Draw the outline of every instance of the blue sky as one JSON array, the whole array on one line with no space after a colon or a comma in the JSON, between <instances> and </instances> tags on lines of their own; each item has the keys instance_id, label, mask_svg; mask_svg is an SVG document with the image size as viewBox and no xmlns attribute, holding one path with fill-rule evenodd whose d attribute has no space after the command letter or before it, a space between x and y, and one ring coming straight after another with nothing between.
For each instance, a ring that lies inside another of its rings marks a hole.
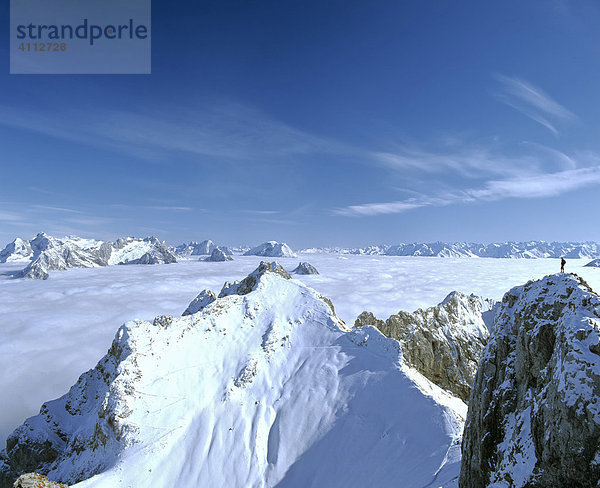
<instances>
[{"instance_id":1,"label":"blue sky","mask_svg":"<svg viewBox=\"0 0 600 488\"><path fill-rule=\"evenodd\" d=\"M0 241L7 242L17 236L30 237L42 230L57 235L73 234L102 238L156 235L172 244L208 238L231 245L277 239L298 247L317 245L362 245L419 241L600 240L600 229L595 223L599 208L600 165L600 4L594 1L416 2L380 1L222 1L177 3L153 2L151 75L8 75L8 38L3 39L0 110ZM2 21L8 26L8 3L3 4Z\"/></svg>"}]
</instances>

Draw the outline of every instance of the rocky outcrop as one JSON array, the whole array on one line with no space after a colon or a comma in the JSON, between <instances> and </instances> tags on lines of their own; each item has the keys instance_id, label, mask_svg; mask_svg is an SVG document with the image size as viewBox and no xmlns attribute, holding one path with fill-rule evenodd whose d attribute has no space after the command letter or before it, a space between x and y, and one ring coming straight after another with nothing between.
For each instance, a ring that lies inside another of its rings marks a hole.
<instances>
[{"instance_id":1,"label":"rocky outcrop","mask_svg":"<svg viewBox=\"0 0 600 488\"><path fill-rule=\"evenodd\" d=\"M520 487L597 487L600 483L600 299L580 277L560 273L511 289L504 297L495 318L495 326L481 360L471 395L462 449L461 488L478 488L495 486Z\"/></svg>"},{"instance_id":2,"label":"rocky outcrop","mask_svg":"<svg viewBox=\"0 0 600 488\"><path fill-rule=\"evenodd\" d=\"M451 292L439 305L425 309L420 309L412 313L401 311L385 320L379 320L371 312L364 312L356 319L355 326L374 325L385 335L399 341L405 361L434 383L459 397L464 401L468 400L480 357L487 342L489 334L488 328L492 320L494 302L474 295L468 295L458 292Z\"/></svg>"},{"instance_id":3,"label":"rocky outcrop","mask_svg":"<svg viewBox=\"0 0 600 488\"><path fill-rule=\"evenodd\" d=\"M218 247L215 247L212 252L210 256L208 258L204 258L203 260L209 262L220 262L231 261L234 259L233 258Z\"/></svg>"},{"instance_id":4,"label":"rocky outcrop","mask_svg":"<svg viewBox=\"0 0 600 488\"><path fill-rule=\"evenodd\" d=\"M585 267L600 267L600 259L595 259L586 264Z\"/></svg>"},{"instance_id":5,"label":"rocky outcrop","mask_svg":"<svg viewBox=\"0 0 600 488\"><path fill-rule=\"evenodd\" d=\"M44 404L38 415L29 418L9 436L6 448L0 455L0 488L9 488L22 473L35 471L59 482L74 484L84 480L86 488L169 487L323 486L332 487L358 486L397 487L400 479L408 486L442 485L457 476L456 448L465 412L464 405L403 364L397 342L386 338L372 326L348 330L321 295L297 280L291 280L278 263L263 263L245 279L224 287L219 297L192 314L181 317L159 316L151 322L137 320L121 325L106 356L91 370L83 374L67 394Z\"/></svg>"},{"instance_id":6,"label":"rocky outcrop","mask_svg":"<svg viewBox=\"0 0 600 488\"><path fill-rule=\"evenodd\" d=\"M296 253L285 243L281 243L274 241L268 241L245 252L244 255L249 256L251 255L267 257L297 257Z\"/></svg>"},{"instance_id":7,"label":"rocky outcrop","mask_svg":"<svg viewBox=\"0 0 600 488\"><path fill-rule=\"evenodd\" d=\"M51 481L45 476L35 473L28 473L20 476L15 482L13 488L68 488L68 486L64 484L58 483Z\"/></svg>"},{"instance_id":8,"label":"rocky outcrop","mask_svg":"<svg viewBox=\"0 0 600 488\"><path fill-rule=\"evenodd\" d=\"M295 274L306 275L318 275L319 273L317 269L309 263L305 262L300 262L296 268L291 272Z\"/></svg>"}]
</instances>

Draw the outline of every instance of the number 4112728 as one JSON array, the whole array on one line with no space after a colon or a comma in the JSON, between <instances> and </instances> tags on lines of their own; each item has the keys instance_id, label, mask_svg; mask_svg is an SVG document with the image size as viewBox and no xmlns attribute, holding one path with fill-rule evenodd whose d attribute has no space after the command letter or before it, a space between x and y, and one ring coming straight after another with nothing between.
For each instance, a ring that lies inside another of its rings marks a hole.
<instances>
[{"instance_id":1,"label":"number 4112728","mask_svg":"<svg viewBox=\"0 0 600 488\"><path fill-rule=\"evenodd\" d=\"M22 43L18 46L18 50L25 52L29 52L33 51L38 52L55 52L66 51L66 43L57 43L50 42L46 43Z\"/></svg>"}]
</instances>

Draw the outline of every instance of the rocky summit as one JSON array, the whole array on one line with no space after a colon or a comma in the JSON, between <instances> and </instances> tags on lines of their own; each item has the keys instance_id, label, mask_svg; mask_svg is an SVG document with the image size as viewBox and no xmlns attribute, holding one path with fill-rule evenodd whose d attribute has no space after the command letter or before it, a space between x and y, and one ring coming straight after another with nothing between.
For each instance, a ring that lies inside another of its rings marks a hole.
<instances>
[{"instance_id":1,"label":"rocky summit","mask_svg":"<svg viewBox=\"0 0 600 488\"><path fill-rule=\"evenodd\" d=\"M472 383L475 377L479 360L489 336L488 328L492 323L494 301L454 291L436 306L417 310L413 313L401 311L385 320L377 319L371 312L364 312L356 319L355 326L374 325L385 335L399 341L405 361L434 383L457 396L464 401L468 400Z\"/></svg>"},{"instance_id":2,"label":"rocky summit","mask_svg":"<svg viewBox=\"0 0 600 488\"><path fill-rule=\"evenodd\" d=\"M580 277L569 274L556 274L511 289L504 297L495 316L495 325L483 354L471 394L462 450L460 488L507 487L549 488L562 487L597 487L600 483L600 299Z\"/></svg>"}]
</instances>

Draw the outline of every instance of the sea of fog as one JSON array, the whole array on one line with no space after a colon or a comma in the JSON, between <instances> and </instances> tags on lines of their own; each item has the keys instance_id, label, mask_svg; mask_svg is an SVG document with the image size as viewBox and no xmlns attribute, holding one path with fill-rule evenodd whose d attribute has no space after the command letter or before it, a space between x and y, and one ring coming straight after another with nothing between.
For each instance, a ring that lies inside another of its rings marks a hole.
<instances>
[{"instance_id":1,"label":"sea of fog","mask_svg":"<svg viewBox=\"0 0 600 488\"><path fill-rule=\"evenodd\" d=\"M180 315L198 292L207 287L218 293L225 281L241 279L254 269L262 258L236 256L233 262L213 263L190 260L169 265L119 266L51 272L48 281L11 278L11 273L24 265L0 264L0 388L2 395L0 411L0 441L3 445L7 436L28 417L37 413L42 403L64 394L81 373L93 367L106 352L118 327L124 322L133 318L150 319L160 314ZM360 312L367 309L382 319L400 310L412 310L437 304L451 291L458 290L499 300L510 287L559 271L559 259L531 259L440 258L335 255L331 254L305 254L298 259L286 258L278 259L290 271L301 261L308 261L320 271L319 276L297 276L301 280L332 299L339 317L351 325ZM568 260L567 271L577 272L596 290L600 290L600 269L582 267L590 260Z\"/></svg>"}]
</instances>

